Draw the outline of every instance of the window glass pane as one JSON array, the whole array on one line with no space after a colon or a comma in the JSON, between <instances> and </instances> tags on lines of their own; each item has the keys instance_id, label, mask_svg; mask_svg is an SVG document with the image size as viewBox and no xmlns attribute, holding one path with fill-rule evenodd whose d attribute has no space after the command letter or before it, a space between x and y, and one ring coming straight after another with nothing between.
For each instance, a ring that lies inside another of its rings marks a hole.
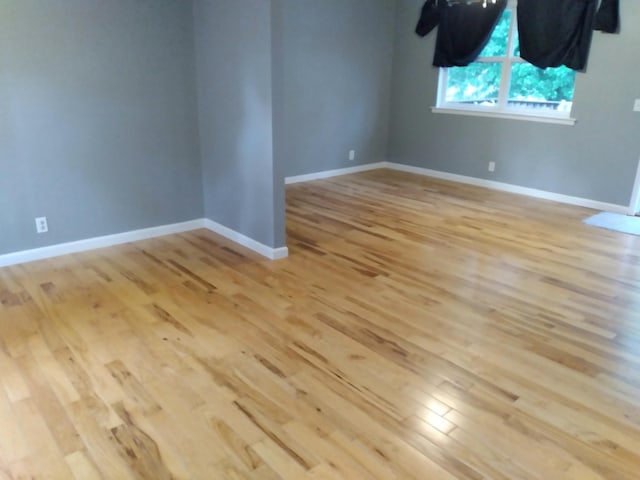
<instances>
[{"instance_id":1,"label":"window glass pane","mask_svg":"<svg viewBox=\"0 0 640 480\"><path fill-rule=\"evenodd\" d=\"M451 102L481 105L494 105L498 101L502 63L473 63L466 67L453 67L448 69L447 82L445 96L445 102Z\"/></svg>"},{"instance_id":2,"label":"window glass pane","mask_svg":"<svg viewBox=\"0 0 640 480\"><path fill-rule=\"evenodd\" d=\"M512 10L505 10L502 15L492 34L491 39L480 54L480 57L495 56L505 56L507 51L508 39L512 13Z\"/></svg>"},{"instance_id":3,"label":"window glass pane","mask_svg":"<svg viewBox=\"0 0 640 480\"><path fill-rule=\"evenodd\" d=\"M571 110L574 91L575 72L567 67L551 68L544 70L527 63L512 64L512 70L508 101L509 107L518 107L567 112Z\"/></svg>"}]
</instances>

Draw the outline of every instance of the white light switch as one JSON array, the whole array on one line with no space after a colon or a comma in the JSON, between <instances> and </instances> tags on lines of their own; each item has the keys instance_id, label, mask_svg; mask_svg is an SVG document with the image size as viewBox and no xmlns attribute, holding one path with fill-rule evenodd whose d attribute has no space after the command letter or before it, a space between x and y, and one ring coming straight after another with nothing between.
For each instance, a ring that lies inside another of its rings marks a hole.
<instances>
[{"instance_id":1,"label":"white light switch","mask_svg":"<svg viewBox=\"0 0 640 480\"><path fill-rule=\"evenodd\" d=\"M634 111L639 112L640 112L640 99L636 99L634 105Z\"/></svg>"}]
</instances>

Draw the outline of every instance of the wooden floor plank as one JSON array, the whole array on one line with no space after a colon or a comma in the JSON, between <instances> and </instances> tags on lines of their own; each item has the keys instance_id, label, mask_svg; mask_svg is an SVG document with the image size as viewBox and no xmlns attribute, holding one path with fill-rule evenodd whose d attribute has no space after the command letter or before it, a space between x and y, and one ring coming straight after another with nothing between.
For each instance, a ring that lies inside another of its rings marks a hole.
<instances>
[{"instance_id":1,"label":"wooden floor plank","mask_svg":"<svg viewBox=\"0 0 640 480\"><path fill-rule=\"evenodd\" d=\"M611 480L640 479L640 238L582 225L591 210L392 171L380 170L287 186L287 259L270 262L208 231L199 230L0 269L0 479L262 479Z\"/></svg>"}]
</instances>

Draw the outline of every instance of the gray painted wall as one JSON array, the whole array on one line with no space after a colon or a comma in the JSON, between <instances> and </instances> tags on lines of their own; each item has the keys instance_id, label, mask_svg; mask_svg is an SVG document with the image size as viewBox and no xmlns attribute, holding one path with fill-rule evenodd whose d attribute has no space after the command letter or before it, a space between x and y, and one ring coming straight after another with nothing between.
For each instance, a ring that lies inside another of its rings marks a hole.
<instances>
[{"instance_id":1,"label":"gray painted wall","mask_svg":"<svg viewBox=\"0 0 640 480\"><path fill-rule=\"evenodd\" d=\"M285 94L282 100L282 130L286 140L282 145L280 160L284 163L283 170L286 176L298 175L386 160L387 154L395 0L279 0L282 5L282 71L281 86ZM356 151L356 162L348 161L348 152L352 149Z\"/></svg>"},{"instance_id":2,"label":"gray painted wall","mask_svg":"<svg viewBox=\"0 0 640 480\"><path fill-rule=\"evenodd\" d=\"M640 19L640 2L622 2L622 35L594 34L588 72L577 76L573 114L578 121L576 127L539 123L430 113L429 109L436 101L438 70L430 66L435 42L435 30L426 39L419 39L413 32L422 0L399 0L394 56L390 145L390 160L406 164L503 182L628 206L640 153L640 113L632 113L633 100L640 97L640 63L638 59L640 32L635 26ZM495 174L487 172L487 163L492 160L497 163Z\"/></svg>"},{"instance_id":3,"label":"gray painted wall","mask_svg":"<svg viewBox=\"0 0 640 480\"><path fill-rule=\"evenodd\" d=\"M196 0L194 5L195 33L201 155L203 171L204 208L206 217L271 247L284 247L284 203L279 206L280 211L275 212L275 199L283 196L284 183L282 178L274 181L275 174L273 148L272 38L271 31L271 2L263 0ZM275 221L278 214L282 220Z\"/></svg>"},{"instance_id":4,"label":"gray painted wall","mask_svg":"<svg viewBox=\"0 0 640 480\"><path fill-rule=\"evenodd\" d=\"M183 221L202 217L201 174L198 151L191 2L179 0L18 0L0 0L0 254L68 241ZM50 233L41 235L35 234L35 216L48 216Z\"/></svg>"},{"instance_id":5,"label":"gray painted wall","mask_svg":"<svg viewBox=\"0 0 640 480\"><path fill-rule=\"evenodd\" d=\"M360 0L197 0L193 2L178 0L64 0L0 0L0 254L85 238L182 221L205 216L272 247L285 246L283 177L387 160L620 204L628 204L640 150L640 115L631 111L633 99L640 96L640 64L635 60L640 31L632 27L640 17L640 2L622 3L622 35L595 34L589 71L577 77L574 111L576 127L430 113L435 101L438 71L430 66L436 34L422 40L412 33L422 0L368 0L364 9ZM34 216L49 218L50 234L35 234ZM346 158L350 148L358 151L355 163ZM496 173L486 171L489 160L497 161Z\"/></svg>"}]
</instances>

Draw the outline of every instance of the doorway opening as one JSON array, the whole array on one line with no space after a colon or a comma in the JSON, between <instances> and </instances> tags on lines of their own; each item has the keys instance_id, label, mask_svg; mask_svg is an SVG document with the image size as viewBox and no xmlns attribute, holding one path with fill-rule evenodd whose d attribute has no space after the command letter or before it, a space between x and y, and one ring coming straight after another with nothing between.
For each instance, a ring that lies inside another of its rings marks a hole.
<instances>
[{"instance_id":1,"label":"doorway opening","mask_svg":"<svg viewBox=\"0 0 640 480\"><path fill-rule=\"evenodd\" d=\"M639 160L636 175L632 192L630 201L628 214L636 216L640 214L640 158Z\"/></svg>"}]
</instances>

